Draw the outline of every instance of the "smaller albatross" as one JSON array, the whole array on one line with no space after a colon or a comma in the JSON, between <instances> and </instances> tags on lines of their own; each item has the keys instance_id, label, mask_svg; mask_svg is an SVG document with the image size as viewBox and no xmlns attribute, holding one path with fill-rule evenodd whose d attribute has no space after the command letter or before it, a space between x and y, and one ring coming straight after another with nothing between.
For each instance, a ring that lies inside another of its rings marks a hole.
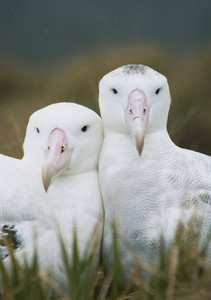
<instances>
[{"instance_id":1,"label":"smaller albatross","mask_svg":"<svg viewBox=\"0 0 211 300\"><path fill-rule=\"evenodd\" d=\"M1 237L12 234L14 241L15 255L21 265L26 257L29 263L33 257L35 244L38 252L38 259L40 268L47 268L54 279L65 291L70 287L65 274L65 268L63 264L58 234L59 230L68 252L71 254L73 233L76 229L80 255L82 256L88 244L97 225L98 242L95 249L96 253L95 263L96 267L99 261L100 242L102 233L102 202L98 179L97 167L99 154L103 138L102 123L100 117L93 111L83 106L73 103L56 103L37 111L30 116L23 147L25 156L20 160L2 155L0 157L0 166L1 170L0 179L0 224L2 224ZM4 265L10 269L10 257L8 257L3 245L0 249ZM93 245L90 244L90 252Z\"/></svg>"},{"instance_id":2,"label":"smaller albatross","mask_svg":"<svg viewBox=\"0 0 211 300\"><path fill-rule=\"evenodd\" d=\"M99 169L100 182L105 210L105 222L103 244L103 255L106 267L111 268L112 264L112 230L110 224L116 219L119 231L119 245L120 255L125 273L125 278L129 278L134 269L133 256L129 250L128 244L137 253L140 265L147 264L151 266L156 266L159 253L159 242L161 233L165 235L166 242L170 245L180 218L186 223L197 212L202 217L204 224L202 237L205 241L211 225L211 157L192 151L177 147L171 140L167 131L167 121L171 98L166 77L145 65L125 65L105 75L99 83L99 104L104 127L105 136L100 156Z\"/></svg>"}]
</instances>

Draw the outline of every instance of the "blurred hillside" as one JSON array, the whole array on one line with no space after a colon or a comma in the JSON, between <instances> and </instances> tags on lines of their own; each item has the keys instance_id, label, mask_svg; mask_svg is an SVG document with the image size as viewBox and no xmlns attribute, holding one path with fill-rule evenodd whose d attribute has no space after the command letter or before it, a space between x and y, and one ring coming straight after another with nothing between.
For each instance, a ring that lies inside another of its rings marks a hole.
<instances>
[{"instance_id":1,"label":"blurred hillside","mask_svg":"<svg viewBox=\"0 0 211 300\"><path fill-rule=\"evenodd\" d=\"M179 146L199 151L211 155L211 101L210 96L211 92L210 83L210 47L208 46L190 55L180 54L176 54L172 51L150 46L145 46L138 44L131 47L117 47L106 49L97 49L93 54L91 51L85 55L67 59L58 65L51 67L41 69L31 68L15 61L0 59L0 152L4 154L20 158L22 155L22 145L29 116L36 110L45 106L51 103L63 101L71 101L85 105L99 112L98 105L98 83L101 77L106 73L119 66L130 63L139 63L147 65L155 69L166 76L169 82L172 99L168 128L171 136L175 143Z\"/></svg>"}]
</instances>

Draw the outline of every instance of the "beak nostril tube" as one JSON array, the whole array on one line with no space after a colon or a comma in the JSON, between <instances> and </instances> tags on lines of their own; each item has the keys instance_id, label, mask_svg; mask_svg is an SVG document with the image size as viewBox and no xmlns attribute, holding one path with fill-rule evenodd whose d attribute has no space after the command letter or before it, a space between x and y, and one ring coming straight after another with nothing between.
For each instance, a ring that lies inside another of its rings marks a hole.
<instances>
[{"instance_id":1,"label":"beak nostril tube","mask_svg":"<svg viewBox=\"0 0 211 300\"><path fill-rule=\"evenodd\" d=\"M63 153L65 149L65 147L63 145L61 148L61 153Z\"/></svg>"}]
</instances>

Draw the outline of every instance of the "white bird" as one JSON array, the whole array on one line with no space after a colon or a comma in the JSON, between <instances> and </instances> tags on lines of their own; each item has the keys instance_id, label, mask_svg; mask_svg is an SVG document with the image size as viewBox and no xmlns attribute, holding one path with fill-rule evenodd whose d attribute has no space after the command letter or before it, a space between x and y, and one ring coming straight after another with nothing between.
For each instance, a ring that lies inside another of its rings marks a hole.
<instances>
[{"instance_id":1,"label":"white bird","mask_svg":"<svg viewBox=\"0 0 211 300\"><path fill-rule=\"evenodd\" d=\"M99 239L96 248L96 267L99 261L101 239L103 226L102 221L103 210L97 170L99 154L103 139L102 121L96 113L86 107L73 103L57 103L46 107L33 113L29 120L23 147L25 156L20 160L0 155L0 167L2 171L0 175L0 222L2 226L2 235L4 236L12 233L16 240L15 247L15 254L20 264L24 264L24 257L31 263L35 244L37 249L40 269L47 268L52 276L66 291L69 287L64 268L58 234L59 229L68 253L71 253L73 233L76 228L80 255L82 255L98 225L96 233ZM3 260L5 267L10 268L10 256ZM90 252L93 245L90 244Z\"/></svg>"},{"instance_id":2,"label":"white bird","mask_svg":"<svg viewBox=\"0 0 211 300\"><path fill-rule=\"evenodd\" d=\"M100 156L99 167L100 182L105 211L105 225L103 243L103 255L106 267L111 268L112 264L112 229L110 225L115 219L119 231L119 250L125 274L125 278L129 278L133 271L134 263L134 255L137 255L140 265L156 266L159 252L159 243L161 232L165 236L167 243L171 242L180 218L187 222L196 212L203 217L204 225L203 238L208 234L208 228L211 223L211 157L192 151L177 147L171 140L167 131L167 121L171 98L166 77L145 65L125 65L105 75L99 83L99 104L104 127L104 140Z\"/></svg>"}]
</instances>

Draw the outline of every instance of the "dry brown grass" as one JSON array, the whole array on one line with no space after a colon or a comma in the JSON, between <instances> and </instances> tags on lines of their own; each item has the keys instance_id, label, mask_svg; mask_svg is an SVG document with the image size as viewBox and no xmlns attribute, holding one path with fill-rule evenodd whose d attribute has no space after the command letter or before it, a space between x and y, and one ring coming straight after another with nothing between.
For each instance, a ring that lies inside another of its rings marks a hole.
<instances>
[{"instance_id":1,"label":"dry brown grass","mask_svg":"<svg viewBox=\"0 0 211 300\"><path fill-rule=\"evenodd\" d=\"M211 120L210 115L211 111L210 86L210 47L205 48L191 56L187 54L176 54L175 52L151 46L144 46L139 44L132 47L116 47L96 50L85 55L81 55L72 59L63 61L59 65L44 67L40 69L25 67L15 62L0 62L0 152L9 155L16 157L22 157L22 144L28 119L31 113L40 108L54 102L67 101L71 101L85 105L99 112L97 100L98 96L98 83L101 77L106 73L119 66L130 63L141 63L149 66L157 70L167 76L169 82L172 98L172 104L169 117L169 131L172 138L178 145L203 152L209 154L211 153Z\"/></svg>"}]
</instances>

